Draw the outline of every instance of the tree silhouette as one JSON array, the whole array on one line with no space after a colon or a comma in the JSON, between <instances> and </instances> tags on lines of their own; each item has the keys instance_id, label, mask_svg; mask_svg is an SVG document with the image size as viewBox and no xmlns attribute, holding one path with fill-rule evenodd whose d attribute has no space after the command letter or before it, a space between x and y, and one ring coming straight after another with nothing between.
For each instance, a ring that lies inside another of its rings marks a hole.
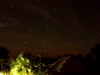
<instances>
[{"instance_id":1,"label":"tree silhouette","mask_svg":"<svg viewBox=\"0 0 100 75\"><path fill-rule=\"evenodd\" d=\"M92 48L91 49L91 53L94 59L100 62L100 43L99 43L97 44L96 45L96 46Z\"/></svg>"},{"instance_id":2,"label":"tree silhouette","mask_svg":"<svg viewBox=\"0 0 100 75\"><path fill-rule=\"evenodd\" d=\"M99 66L100 68L100 44L98 43L95 45L96 46L90 49L90 53L86 56L85 61L86 59L86 63L89 67L90 65L91 70L97 72L99 72L100 70Z\"/></svg>"},{"instance_id":3,"label":"tree silhouette","mask_svg":"<svg viewBox=\"0 0 100 75\"><path fill-rule=\"evenodd\" d=\"M33 57L33 70L34 70L36 75L45 75L45 70L46 66L44 62L43 64L42 54L37 54L37 55Z\"/></svg>"},{"instance_id":4,"label":"tree silhouette","mask_svg":"<svg viewBox=\"0 0 100 75\"><path fill-rule=\"evenodd\" d=\"M10 52L7 48L0 46L0 71L7 72L11 71L10 70Z\"/></svg>"}]
</instances>

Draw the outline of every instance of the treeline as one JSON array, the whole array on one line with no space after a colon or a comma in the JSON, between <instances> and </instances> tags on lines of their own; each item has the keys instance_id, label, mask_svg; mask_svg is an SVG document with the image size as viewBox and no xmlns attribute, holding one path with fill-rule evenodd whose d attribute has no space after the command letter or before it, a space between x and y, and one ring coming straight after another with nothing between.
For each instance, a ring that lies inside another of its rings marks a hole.
<instances>
[{"instance_id":1,"label":"treeline","mask_svg":"<svg viewBox=\"0 0 100 75\"><path fill-rule=\"evenodd\" d=\"M27 53L23 52L19 54L17 58L14 60L12 57L9 49L4 47L0 46L0 72L7 73L11 73L9 74L11 75L11 74L14 75L14 73L17 73L17 75L24 74L22 73L26 74L24 73L31 75L33 75L34 72L34 74L45 75L46 71L45 73L46 69L48 69L49 66L61 57L65 56L69 56L72 54L67 54L60 56L59 56L56 58L46 57L42 57L42 55L40 54L35 55L31 55L31 53ZM96 71L100 71L100 67L99 69L100 65L100 44L96 44L93 48L90 49L90 53L88 54L87 54L84 58L82 54L73 55L74 57L78 59L78 60L91 68L91 70Z\"/></svg>"},{"instance_id":2,"label":"treeline","mask_svg":"<svg viewBox=\"0 0 100 75\"><path fill-rule=\"evenodd\" d=\"M92 72L100 72L100 43L98 43L92 48L91 48L89 53L85 56L82 55L84 54L78 54L76 55L72 54L74 55L68 54L64 54L66 55L59 56L56 58L57 60L62 57L65 56L73 56L74 57L82 63L89 67L90 68Z\"/></svg>"},{"instance_id":3,"label":"treeline","mask_svg":"<svg viewBox=\"0 0 100 75\"><path fill-rule=\"evenodd\" d=\"M55 59L48 57L42 57L42 55L41 54L33 55L32 57L31 53L27 53L23 52L19 54L17 58L14 60L11 55L10 50L7 50L9 49L1 46L0 47L0 72L7 73L11 73L9 74L14 75L14 73L17 73L17 75L21 75L27 73L25 74L33 75L34 72L34 74L45 75L45 71L55 60Z\"/></svg>"}]
</instances>

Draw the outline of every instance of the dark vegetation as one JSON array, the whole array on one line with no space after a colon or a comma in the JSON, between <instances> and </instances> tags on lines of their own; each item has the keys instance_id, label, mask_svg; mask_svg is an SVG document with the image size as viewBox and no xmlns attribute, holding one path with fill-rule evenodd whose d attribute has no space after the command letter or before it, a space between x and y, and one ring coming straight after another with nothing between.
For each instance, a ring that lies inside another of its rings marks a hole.
<instances>
[{"instance_id":1,"label":"dark vegetation","mask_svg":"<svg viewBox=\"0 0 100 75\"><path fill-rule=\"evenodd\" d=\"M40 73L40 71L44 71L43 72L47 69L48 69L49 66L61 57L66 56L72 55L71 54L67 54L60 56L56 57L58 58L46 57L42 57L42 55L40 54L32 56L31 53L27 53L23 52L24 53L19 54L18 58L15 60L11 57L11 54L9 49L4 47L0 46L0 71L6 72L10 72L11 68L14 67L15 64L19 64L17 63L13 63L15 62L19 62L25 65L23 66L26 68L30 68L36 72L36 73ZM99 43L95 45L96 46L90 49L90 53L88 54L87 54L84 58L82 54L73 55L74 57L78 59L78 60L86 65L91 68L91 71L98 72L100 71L100 45ZM21 67L18 71L22 71ZM23 63L26 62L25 64ZM29 67L30 66L32 67Z\"/></svg>"}]
</instances>

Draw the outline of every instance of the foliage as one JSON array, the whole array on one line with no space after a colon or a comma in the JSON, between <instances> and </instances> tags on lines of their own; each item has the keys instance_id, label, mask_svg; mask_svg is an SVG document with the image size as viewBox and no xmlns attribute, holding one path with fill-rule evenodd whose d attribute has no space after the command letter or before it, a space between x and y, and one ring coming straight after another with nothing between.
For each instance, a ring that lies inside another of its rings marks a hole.
<instances>
[{"instance_id":1,"label":"foliage","mask_svg":"<svg viewBox=\"0 0 100 75\"><path fill-rule=\"evenodd\" d=\"M25 53L23 52L19 54L16 60L14 60L14 59L10 57L10 52L7 48L1 47L0 48L0 75L47 75L45 72L46 67L47 69L47 64L43 63L42 56L43 55L39 54L35 56L34 55L32 58L31 53Z\"/></svg>"},{"instance_id":2,"label":"foliage","mask_svg":"<svg viewBox=\"0 0 100 75\"><path fill-rule=\"evenodd\" d=\"M3 72L1 71L5 72L3 73L10 72L10 63L11 61L10 52L7 48L0 46L0 71Z\"/></svg>"},{"instance_id":3,"label":"foliage","mask_svg":"<svg viewBox=\"0 0 100 75\"><path fill-rule=\"evenodd\" d=\"M19 54L19 55L15 62L12 63L11 72L12 75L13 73L19 75L24 75L22 74L26 75L24 74L28 75L28 74L32 75L32 65L30 61L31 60L26 57L28 56L25 56L25 53L23 53Z\"/></svg>"},{"instance_id":4,"label":"foliage","mask_svg":"<svg viewBox=\"0 0 100 75\"><path fill-rule=\"evenodd\" d=\"M91 53L94 59L100 61L100 44L98 42L95 47L91 48Z\"/></svg>"},{"instance_id":5,"label":"foliage","mask_svg":"<svg viewBox=\"0 0 100 75\"><path fill-rule=\"evenodd\" d=\"M33 61L33 65L34 63L33 67L34 73L37 75L45 75L45 69L46 65L42 62L42 55L40 54L36 55L38 56L34 56Z\"/></svg>"}]
</instances>

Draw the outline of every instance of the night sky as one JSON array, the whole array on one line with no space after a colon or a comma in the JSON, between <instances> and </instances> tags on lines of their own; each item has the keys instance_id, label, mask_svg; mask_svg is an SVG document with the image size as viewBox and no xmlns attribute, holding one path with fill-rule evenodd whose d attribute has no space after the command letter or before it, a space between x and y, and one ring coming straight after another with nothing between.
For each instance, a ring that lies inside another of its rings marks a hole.
<instances>
[{"instance_id":1,"label":"night sky","mask_svg":"<svg viewBox=\"0 0 100 75\"><path fill-rule=\"evenodd\" d=\"M0 0L0 46L8 47L12 53L13 55L17 55L19 53L23 51L30 52L33 54L43 54L46 56L53 56L53 57L64 54L69 53L76 54L81 53L85 54L89 53L90 49L97 43L100 43L100 1L98 0L5 0Z\"/></svg>"}]
</instances>

